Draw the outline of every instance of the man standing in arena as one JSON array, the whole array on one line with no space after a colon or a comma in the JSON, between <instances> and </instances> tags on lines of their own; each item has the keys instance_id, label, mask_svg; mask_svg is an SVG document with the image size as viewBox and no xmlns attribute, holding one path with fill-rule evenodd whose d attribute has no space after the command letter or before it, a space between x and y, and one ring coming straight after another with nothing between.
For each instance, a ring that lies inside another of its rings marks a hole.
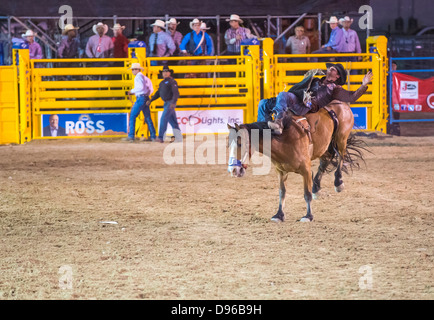
<instances>
[{"instance_id":1,"label":"man standing in arena","mask_svg":"<svg viewBox=\"0 0 434 320\"><path fill-rule=\"evenodd\" d=\"M179 127L175 110L177 101L179 97L179 93L178 86L176 81L173 77L173 70L168 68L167 66L163 66L162 75L164 79L160 82L159 87L157 91L153 96L151 100L148 100L147 104L148 106L154 101L161 97L164 102L163 111L160 121L158 140L162 143L164 142L164 136L167 129L167 124L170 124L173 130L175 142L182 142L183 138Z\"/></svg>"},{"instance_id":2,"label":"man standing in arena","mask_svg":"<svg viewBox=\"0 0 434 320\"><path fill-rule=\"evenodd\" d=\"M154 92L153 86L151 80L142 73L144 69L139 63L133 63L131 67L132 72L135 77L134 80L134 88L129 91L128 95L136 94L136 101L133 106L130 113L129 120L129 127L128 136L125 140L131 142L135 141L135 129L136 119L141 112L143 112L145 118L145 122L148 126L150 133L152 142L156 140L156 132L151 118L149 106L150 105L145 103L149 100L149 96Z\"/></svg>"}]
</instances>

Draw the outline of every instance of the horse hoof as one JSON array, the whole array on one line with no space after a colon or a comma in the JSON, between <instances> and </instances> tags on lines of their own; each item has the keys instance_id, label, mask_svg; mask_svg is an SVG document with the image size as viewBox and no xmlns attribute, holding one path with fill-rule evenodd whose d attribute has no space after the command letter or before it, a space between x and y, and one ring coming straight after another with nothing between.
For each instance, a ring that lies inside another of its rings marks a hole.
<instances>
[{"instance_id":1,"label":"horse hoof","mask_svg":"<svg viewBox=\"0 0 434 320\"><path fill-rule=\"evenodd\" d=\"M300 222L311 222L312 220L308 218L304 217L300 219Z\"/></svg>"},{"instance_id":2,"label":"horse hoof","mask_svg":"<svg viewBox=\"0 0 434 320\"><path fill-rule=\"evenodd\" d=\"M342 185L336 186L335 187L335 191L338 193L343 191L344 189L344 183L340 184Z\"/></svg>"},{"instance_id":3,"label":"horse hoof","mask_svg":"<svg viewBox=\"0 0 434 320\"><path fill-rule=\"evenodd\" d=\"M315 193L313 193L312 196L313 199L316 200L320 199L321 195L321 193L319 192Z\"/></svg>"},{"instance_id":4,"label":"horse hoof","mask_svg":"<svg viewBox=\"0 0 434 320\"><path fill-rule=\"evenodd\" d=\"M277 223L281 223L284 221L282 219L273 217L272 219L271 217L271 221Z\"/></svg>"}]
</instances>

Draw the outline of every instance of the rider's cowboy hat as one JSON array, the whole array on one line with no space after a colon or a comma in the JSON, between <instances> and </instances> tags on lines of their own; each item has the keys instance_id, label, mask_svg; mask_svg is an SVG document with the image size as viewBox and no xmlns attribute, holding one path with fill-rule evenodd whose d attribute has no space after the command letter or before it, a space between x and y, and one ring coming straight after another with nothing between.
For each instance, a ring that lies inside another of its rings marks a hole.
<instances>
[{"instance_id":1,"label":"rider's cowboy hat","mask_svg":"<svg viewBox=\"0 0 434 320\"><path fill-rule=\"evenodd\" d=\"M339 20L340 24L343 24L343 22L351 22L352 24L353 20L353 19L348 16L343 17L345 18L340 18Z\"/></svg>"},{"instance_id":2,"label":"rider's cowboy hat","mask_svg":"<svg viewBox=\"0 0 434 320\"><path fill-rule=\"evenodd\" d=\"M201 22L199 19L196 18L194 19L190 22L190 28L193 29L193 25L195 24L199 24L200 26Z\"/></svg>"},{"instance_id":3,"label":"rider's cowboy hat","mask_svg":"<svg viewBox=\"0 0 434 320\"><path fill-rule=\"evenodd\" d=\"M78 30L79 28L80 27L75 27L71 24L67 24L62 32L62 35L66 35L69 31L74 30Z\"/></svg>"},{"instance_id":4,"label":"rider's cowboy hat","mask_svg":"<svg viewBox=\"0 0 434 320\"><path fill-rule=\"evenodd\" d=\"M36 33L29 29L28 29L25 34L22 34L23 39L24 38L32 36L34 36L32 37L36 36Z\"/></svg>"},{"instance_id":5,"label":"rider's cowboy hat","mask_svg":"<svg viewBox=\"0 0 434 320\"><path fill-rule=\"evenodd\" d=\"M140 69L142 71L145 69L139 64L141 63L132 63L131 67L127 69Z\"/></svg>"},{"instance_id":6,"label":"rider's cowboy hat","mask_svg":"<svg viewBox=\"0 0 434 320\"><path fill-rule=\"evenodd\" d=\"M178 21L174 18L169 19L171 20L166 21L166 25L170 24L174 24L179 25L180 23L181 22L176 22Z\"/></svg>"},{"instance_id":7,"label":"rider's cowboy hat","mask_svg":"<svg viewBox=\"0 0 434 320\"><path fill-rule=\"evenodd\" d=\"M238 15L234 14L232 14L229 19L226 19L226 21L238 21L239 23L243 23L243 21Z\"/></svg>"},{"instance_id":8,"label":"rider's cowboy hat","mask_svg":"<svg viewBox=\"0 0 434 320\"><path fill-rule=\"evenodd\" d=\"M155 20L155 21L152 25L151 23L151 27L156 26L157 26L163 29L166 29L166 25L164 21L160 20Z\"/></svg>"},{"instance_id":9,"label":"rider's cowboy hat","mask_svg":"<svg viewBox=\"0 0 434 320\"><path fill-rule=\"evenodd\" d=\"M331 16L329 21L324 21L327 23L339 23L339 22L336 16Z\"/></svg>"},{"instance_id":10,"label":"rider's cowboy hat","mask_svg":"<svg viewBox=\"0 0 434 320\"><path fill-rule=\"evenodd\" d=\"M104 29L104 36L107 33L109 28L108 25L101 22L96 23L98 24L93 25L92 29L95 34L98 34L97 29L99 27L103 27Z\"/></svg>"},{"instance_id":11,"label":"rider's cowboy hat","mask_svg":"<svg viewBox=\"0 0 434 320\"><path fill-rule=\"evenodd\" d=\"M127 27L123 26L122 26L118 23L117 23L113 26L114 27L110 29L114 30L119 29L122 30L123 30Z\"/></svg>"},{"instance_id":12,"label":"rider's cowboy hat","mask_svg":"<svg viewBox=\"0 0 434 320\"><path fill-rule=\"evenodd\" d=\"M345 69L342 64L338 63L335 64L331 63L326 63L327 70L328 69L331 67L337 68L336 69L340 77L339 78L336 82L336 84L341 85L347 84L346 83L347 74Z\"/></svg>"}]
</instances>

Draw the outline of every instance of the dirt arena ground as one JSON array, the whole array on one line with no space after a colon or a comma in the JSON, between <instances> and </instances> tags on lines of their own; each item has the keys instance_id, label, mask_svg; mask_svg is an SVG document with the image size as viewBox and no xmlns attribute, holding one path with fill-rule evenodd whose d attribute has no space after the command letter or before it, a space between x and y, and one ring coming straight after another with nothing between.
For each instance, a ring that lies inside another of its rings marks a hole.
<instances>
[{"instance_id":1,"label":"dirt arena ground","mask_svg":"<svg viewBox=\"0 0 434 320\"><path fill-rule=\"evenodd\" d=\"M122 143L118 139L33 141L25 145L0 146L0 299L434 299L434 199L432 195L434 184L434 137L394 137L382 139L361 138L370 146L372 154L366 153L366 167L344 176L346 189L340 194L334 192L332 174L326 175L323 180L323 198L313 202L314 221L310 223L297 222L305 213L301 176L292 173L288 180L287 221L278 225L269 220L278 208L277 176L273 170L266 176L253 176L250 167L244 179L230 178L224 164L167 165L163 161L163 150L169 144L149 143ZM118 224L105 224L101 221L116 221Z\"/></svg>"}]
</instances>

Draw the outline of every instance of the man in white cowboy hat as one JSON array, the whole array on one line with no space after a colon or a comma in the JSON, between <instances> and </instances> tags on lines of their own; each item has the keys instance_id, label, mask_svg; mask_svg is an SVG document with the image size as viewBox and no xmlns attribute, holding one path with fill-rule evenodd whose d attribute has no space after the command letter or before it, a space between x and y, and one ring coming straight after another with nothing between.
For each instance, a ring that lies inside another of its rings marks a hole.
<instances>
[{"instance_id":1,"label":"man in white cowboy hat","mask_svg":"<svg viewBox=\"0 0 434 320\"><path fill-rule=\"evenodd\" d=\"M176 48L173 54L174 56L178 56L180 54L180 50L179 47L182 41L183 36L180 32L176 30L178 25L181 23L174 18L172 18L168 21L166 21L167 33L171 36Z\"/></svg>"},{"instance_id":2,"label":"man in white cowboy hat","mask_svg":"<svg viewBox=\"0 0 434 320\"><path fill-rule=\"evenodd\" d=\"M135 140L135 129L136 119L141 112L143 112L145 118L145 122L148 126L150 132L151 140L154 141L156 140L156 132L151 118L149 105L145 103L149 100L149 96L154 92L153 86L151 80L142 73L144 69L139 63L132 63L130 68L134 77L134 87L128 92L128 96L134 94L136 97L136 101L133 106L130 112L129 119L129 124L128 137L124 140L132 142Z\"/></svg>"},{"instance_id":3,"label":"man in white cowboy hat","mask_svg":"<svg viewBox=\"0 0 434 320\"><path fill-rule=\"evenodd\" d=\"M125 26L121 26L118 22L117 24L115 24L113 28L110 28L113 30L114 36L112 39L114 47L114 57L117 58L128 58L128 47L129 41L125 35L123 35L123 31L125 28Z\"/></svg>"},{"instance_id":4,"label":"man in white cowboy hat","mask_svg":"<svg viewBox=\"0 0 434 320\"><path fill-rule=\"evenodd\" d=\"M108 31L108 26L101 22L100 22L93 26L93 31L95 35L90 37L87 43L86 50L85 50L87 57L92 58L114 58L114 50L113 41L106 34Z\"/></svg>"},{"instance_id":5,"label":"man in white cowboy hat","mask_svg":"<svg viewBox=\"0 0 434 320\"><path fill-rule=\"evenodd\" d=\"M257 38L250 33L252 32L247 28L242 27L239 25L243 23L243 21L238 15L232 14L229 19L226 19L227 22L229 20L230 28L226 30L224 38L227 46L227 50L226 54L231 55L239 55L241 50L241 41L246 39Z\"/></svg>"},{"instance_id":6,"label":"man in white cowboy hat","mask_svg":"<svg viewBox=\"0 0 434 320\"><path fill-rule=\"evenodd\" d=\"M147 52L148 56L153 57L167 57L173 55L176 48L175 44L171 36L166 32L166 25L164 21L158 19L150 26L153 27L153 32L149 39L149 52Z\"/></svg>"},{"instance_id":7,"label":"man in white cowboy hat","mask_svg":"<svg viewBox=\"0 0 434 320\"><path fill-rule=\"evenodd\" d=\"M77 30L80 29L75 27L71 24L67 24L62 32L63 37L60 44L58 48L58 58L66 58L70 59L79 57L79 48L80 44L77 38Z\"/></svg>"},{"instance_id":8,"label":"man in white cowboy hat","mask_svg":"<svg viewBox=\"0 0 434 320\"><path fill-rule=\"evenodd\" d=\"M206 24L196 18L190 22L190 27L193 31L185 35L181 43L180 47L181 53L185 54L189 54L194 56L205 55L210 56L214 54L214 49L213 42L210 36L205 32L210 28L206 28Z\"/></svg>"},{"instance_id":9,"label":"man in white cowboy hat","mask_svg":"<svg viewBox=\"0 0 434 320\"><path fill-rule=\"evenodd\" d=\"M348 15L343 18L339 19L340 24L344 27L342 28L343 34L343 46L342 53L361 53L361 48L359 38L357 32L350 28L353 21ZM343 57L340 61L357 61L357 57ZM361 57L358 59L361 60Z\"/></svg>"},{"instance_id":10,"label":"man in white cowboy hat","mask_svg":"<svg viewBox=\"0 0 434 320\"><path fill-rule=\"evenodd\" d=\"M338 26L339 22L336 16L332 16L331 15L330 20L326 21L330 26L331 30L332 29L329 40L326 44L322 46L322 48L311 53L315 54L334 53L338 53L342 52L343 48L343 33L342 29ZM318 61L318 58L312 58L312 61Z\"/></svg>"},{"instance_id":11,"label":"man in white cowboy hat","mask_svg":"<svg viewBox=\"0 0 434 320\"><path fill-rule=\"evenodd\" d=\"M30 59L41 59L43 58L43 54L41 46L34 39L36 35L31 29L27 30L25 34L22 34L22 37L29 46L29 55Z\"/></svg>"}]
</instances>

